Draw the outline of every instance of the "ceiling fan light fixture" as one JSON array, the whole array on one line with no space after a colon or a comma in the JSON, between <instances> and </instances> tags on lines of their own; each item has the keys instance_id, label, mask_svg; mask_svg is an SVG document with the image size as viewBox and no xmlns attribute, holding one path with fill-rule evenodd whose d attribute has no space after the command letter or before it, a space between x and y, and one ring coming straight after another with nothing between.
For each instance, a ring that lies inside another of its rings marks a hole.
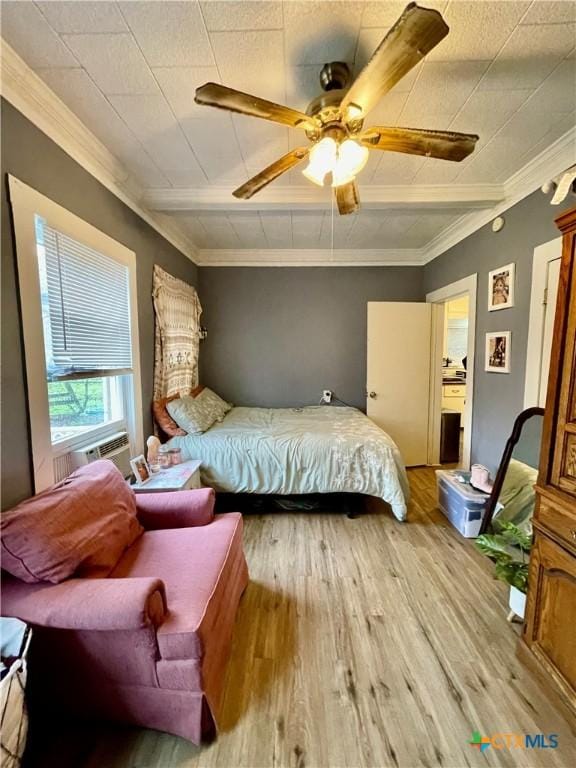
<instances>
[{"instance_id":1,"label":"ceiling fan light fixture","mask_svg":"<svg viewBox=\"0 0 576 768\"><path fill-rule=\"evenodd\" d=\"M310 181L319 186L324 186L324 182L325 178L327 172L314 167L310 163L301 173Z\"/></svg>"},{"instance_id":2,"label":"ceiling fan light fixture","mask_svg":"<svg viewBox=\"0 0 576 768\"><path fill-rule=\"evenodd\" d=\"M355 180L355 176L352 174L345 174L339 173L336 169L332 175L332 187L335 188L345 185Z\"/></svg>"},{"instance_id":3,"label":"ceiling fan light fixture","mask_svg":"<svg viewBox=\"0 0 576 768\"><path fill-rule=\"evenodd\" d=\"M325 137L311 148L309 155L309 164L302 172L304 176L314 183L320 186L324 185L325 176L332 171L336 164L337 160L337 145L333 138L329 137Z\"/></svg>"},{"instance_id":4,"label":"ceiling fan light fixture","mask_svg":"<svg viewBox=\"0 0 576 768\"><path fill-rule=\"evenodd\" d=\"M338 147L338 157L333 169L333 177L332 186L337 187L353 181L357 174L363 169L367 162L369 155L369 150L352 139L347 139Z\"/></svg>"}]
</instances>

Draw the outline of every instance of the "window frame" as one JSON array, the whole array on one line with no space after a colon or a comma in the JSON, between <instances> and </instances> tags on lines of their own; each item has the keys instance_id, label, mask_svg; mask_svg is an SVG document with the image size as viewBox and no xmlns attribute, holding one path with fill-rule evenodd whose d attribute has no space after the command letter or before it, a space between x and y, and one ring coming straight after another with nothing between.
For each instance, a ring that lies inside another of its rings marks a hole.
<instances>
[{"instance_id":1,"label":"window frame","mask_svg":"<svg viewBox=\"0 0 576 768\"><path fill-rule=\"evenodd\" d=\"M137 295L136 254L123 245L13 176L9 175L10 202L12 207L18 271L22 325L27 379L27 396L35 493L54 484L54 460L76 448L92 443L126 428L133 456L143 451L143 418ZM116 421L90 429L78 436L52 444L51 434L39 273L35 224L35 215L40 216L57 230L128 267L129 281L131 336L133 358L132 387L129 381L130 375L124 377L121 386L125 420Z\"/></svg>"}]
</instances>

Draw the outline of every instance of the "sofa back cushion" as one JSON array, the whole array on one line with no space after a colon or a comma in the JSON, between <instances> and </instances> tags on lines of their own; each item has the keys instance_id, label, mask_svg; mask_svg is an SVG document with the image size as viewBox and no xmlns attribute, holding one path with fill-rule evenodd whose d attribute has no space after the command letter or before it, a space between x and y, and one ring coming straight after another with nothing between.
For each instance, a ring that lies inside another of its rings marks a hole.
<instances>
[{"instance_id":1,"label":"sofa back cushion","mask_svg":"<svg viewBox=\"0 0 576 768\"><path fill-rule=\"evenodd\" d=\"M84 577L107 576L114 567L122 554L143 532L136 516L135 496L114 464L108 460L100 460L78 469L62 482L0 515L2 567L17 578L30 583L45 581L58 583L73 575Z\"/></svg>"}]
</instances>

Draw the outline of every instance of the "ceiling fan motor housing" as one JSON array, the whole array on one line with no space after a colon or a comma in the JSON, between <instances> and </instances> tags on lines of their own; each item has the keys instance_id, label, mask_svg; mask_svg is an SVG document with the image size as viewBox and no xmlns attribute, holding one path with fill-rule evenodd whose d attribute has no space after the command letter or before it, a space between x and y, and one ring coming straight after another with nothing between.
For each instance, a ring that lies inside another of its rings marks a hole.
<instances>
[{"instance_id":1,"label":"ceiling fan motor housing","mask_svg":"<svg viewBox=\"0 0 576 768\"><path fill-rule=\"evenodd\" d=\"M320 73L320 83L324 91L328 92L334 90L346 90L349 84L351 74L348 65L344 62L331 62L324 65Z\"/></svg>"},{"instance_id":2,"label":"ceiling fan motor housing","mask_svg":"<svg viewBox=\"0 0 576 768\"><path fill-rule=\"evenodd\" d=\"M361 129L362 125L361 121L355 121L353 125L344 125L341 112L340 105L349 86L351 78L350 67L344 62L332 62L324 65L321 69L319 79L324 92L309 103L305 114L319 118L323 128L319 131L315 128L306 130L309 139L315 141L324 136L335 128L339 128L341 140L351 133L355 133Z\"/></svg>"}]
</instances>

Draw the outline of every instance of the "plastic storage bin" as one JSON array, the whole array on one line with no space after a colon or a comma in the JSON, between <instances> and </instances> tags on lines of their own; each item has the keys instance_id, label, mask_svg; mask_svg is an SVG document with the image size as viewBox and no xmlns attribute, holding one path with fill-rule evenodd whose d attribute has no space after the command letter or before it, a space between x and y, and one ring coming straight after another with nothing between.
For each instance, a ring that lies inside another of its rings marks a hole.
<instances>
[{"instance_id":1,"label":"plastic storage bin","mask_svg":"<svg viewBox=\"0 0 576 768\"><path fill-rule=\"evenodd\" d=\"M480 528L489 498L488 494L475 490L469 483L470 473L459 471L437 470L438 498L439 507L456 529L466 538L474 538L478 536ZM464 478L465 482L461 482L460 478Z\"/></svg>"}]
</instances>

